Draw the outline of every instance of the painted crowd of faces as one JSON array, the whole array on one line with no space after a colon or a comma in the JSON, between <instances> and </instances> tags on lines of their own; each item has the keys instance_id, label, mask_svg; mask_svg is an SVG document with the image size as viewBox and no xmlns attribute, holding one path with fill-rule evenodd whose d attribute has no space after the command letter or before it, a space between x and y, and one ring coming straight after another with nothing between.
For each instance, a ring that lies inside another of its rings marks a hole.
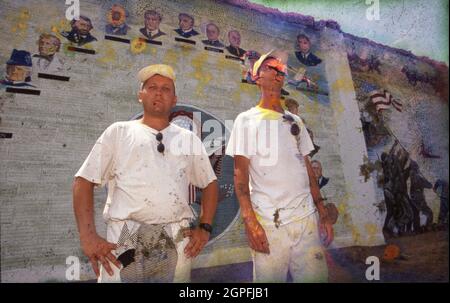
<instances>
[{"instance_id":1,"label":"painted crowd of faces","mask_svg":"<svg viewBox=\"0 0 450 303\"><path fill-rule=\"evenodd\" d=\"M29 51L13 49L9 59L6 63L6 72L3 79L0 82L1 86L26 87L34 87L31 83L33 70L39 73L55 74L59 74L63 71L64 61L59 57L58 53L61 47L61 42L59 38L51 34L41 34L37 42L37 50L32 56Z\"/></svg>"},{"instance_id":2,"label":"painted crowd of faces","mask_svg":"<svg viewBox=\"0 0 450 303\"><path fill-rule=\"evenodd\" d=\"M60 38L52 34L41 34L38 40L38 51L32 55L27 50L14 50L7 64L6 74L1 83L5 85L24 86L31 85L31 69L44 73L57 74L63 70L64 61L58 56L61 46ZM241 36L238 30L231 30L227 33L228 45L220 40L221 29L213 22L205 24L205 38L200 41L206 46L215 48L224 49L232 56L247 61L249 69L244 77L251 83L250 71L254 63L260 55L257 51L241 49ZM78 47L83 47L98 40L91 32L94 28L92 21L89 17L81 15L79 19L70 21L70 31L63 31L59 34L70 43ZM114 4L106 14L105 34L109 35L124 36L128 34L131 28L127 23L127 10L119 4ZM163 16L155 10L146 10L143 16L143 25L139 30L140 34L147 39L156 40L168 34L162 31L160 27ZM301 34L297 36L297 50L295 56L300 64L306 67L315 66L323 61L311 51L311 43L308 36ZM172 34L182 38L189 39L201 34L195 29L195 18L187 13L179 13L178 18L178 28L174 28ZM297 85L306 81L305 68L300 68L301 77L296 76L293 83Z\"/></svg>"}]
</instances>

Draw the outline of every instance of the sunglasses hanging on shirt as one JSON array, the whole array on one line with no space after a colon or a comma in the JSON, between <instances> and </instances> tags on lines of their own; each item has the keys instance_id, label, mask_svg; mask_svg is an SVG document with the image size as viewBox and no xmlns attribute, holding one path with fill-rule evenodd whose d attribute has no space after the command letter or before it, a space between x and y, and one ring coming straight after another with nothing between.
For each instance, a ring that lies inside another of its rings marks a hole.
<instances>
[{"instance_id":1,"label":"sunglasses hanging on shirt","mask_svg":"<svg viewBox=\"0 0 450 303\"><path fill-rule=\"evenodd\" d=\"M291 125L290 131L293 136L298 136L300 133L300 128L297 123L292 116L286 114L282 116L284 120L289 122Z\"/></svg>"},{"instance_id":2,"label":"sunglasses hanging on shirt","mask_svg":"<svg viewBox=\"0 0 450 303\"><path fill-rule=\"evenodd\" d=\"M156 137L157 142L158 140L157 151L163 154L164 155L165 146L164 145L162 142L163 138L163 134L161 133L159 133L155 135Z\"/></svg>"}]
</instances>

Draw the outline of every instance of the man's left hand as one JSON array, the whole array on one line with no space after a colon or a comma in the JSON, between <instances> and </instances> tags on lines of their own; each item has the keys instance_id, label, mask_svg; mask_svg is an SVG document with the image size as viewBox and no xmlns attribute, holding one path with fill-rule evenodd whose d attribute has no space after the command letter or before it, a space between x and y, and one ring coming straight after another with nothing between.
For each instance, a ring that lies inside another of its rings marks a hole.
<instances>
[{"instance_id":1,"label":"man's left hand","mask_svg":"<svg viewBox=\"0 0 450 303\"><path fill-rule=\"evenodd\" d=\"M197 227L193 229L189 229L184 232L184 237L189 237L190 239L189 243L186 246L184 251L187 257L189 258L193 258L197 256L208 242L210 235L210 233L205 230L198 227Z\"/></svg>"},{"instance_id":2,"label":"man's left hand","mask_svg":"<svg viewBox=\"0 0 450 303\"><path fill-rule=\"evenodd\" d=\"M334 235L333 226L328 217L328 213L327 208L325 208L322 203L318 208L319 214L319 231L320 237L325 247L328 247L334 239Z\"/></svg>"}]
</instances>

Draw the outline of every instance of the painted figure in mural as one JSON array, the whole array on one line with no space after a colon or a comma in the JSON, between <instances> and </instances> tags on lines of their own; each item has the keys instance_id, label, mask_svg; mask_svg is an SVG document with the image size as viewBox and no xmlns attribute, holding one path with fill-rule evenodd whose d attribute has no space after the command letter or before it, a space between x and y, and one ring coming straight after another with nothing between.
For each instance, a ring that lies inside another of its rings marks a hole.
<instances>
[{"instance_id":1,"label":"painted figure in mural","mask_svg":"<svg viewBox=\"0 0 450 303\"><path fill-rule=\"evenodd\" d=\"M249 50L251 51L247 51L244 56L247 60L246 60L248 68L246 72L245 73L244 78L246 82L252 84L256 84L256 81L253 79L252 74L253 67L255 63L260 57L261 56L257 51Z\"/></svg>"},{"instance_id":2,"label":"painted figure in mural","mask_svg":"<svg viewBox=\"0 0 450 303\"><path fill-rule=\"evenodd\" d=\"M261 92L261 99L258 105L238 115L234 123L226 151L234 160L235 187L249 244L253 251L254 282L286 282L288 271L295 282L326 282L328 278L328 269L321 241L321 234L325 245L329 245L333 239L333 228L327 217L327 209L324 205L310 162L308 155L314 148L303 121L298 117L283 110L281 103L281 91L287 71L286 62L282 58L287 58L284 52L275 51L262 55L254 65L253 76ZM262 153L257 137L266 139L263 145L270 148ZM297 233L300 229L305 232Z\"/></svg>"},{"instance_id":3,"label":"painted figure in mural","mask_svg":"<svg viewBox=\"0 0 450 303\"><path fill-rule=\"evenodd\" d=\"M70 22L72 28L70 32L65 31L61 32L61 35L71 42L75 43L79 46L82 46L86 44L98 40L93 36L92 36L90 32L93 28L91 20L87 17L81 15L78 21L74 19Z\"/></svg>"},{"instance_id":4,"label":"painted figure in mural","mask_svg":"<svg viewBox=\"0 0 450 303\"><path fill-rule=\"evenodd\" d=\"M449 206L448 199L449 189L448 182L442 179L438 179L433 186L433 191L438 194L438 195L440 199L440 206L438 218L438 225L441 226L446 226L446 224L448 228L449 216Z\"/></svg>"},{"instance_id":5,"label":"painted figure in mural","mask_svg":"<svg viewBox=\"0 0 450 303\"><path fill-rule=\"evenodd\" d=\"M297 37L297 46L299 50L299 51L294 52L298 60L303 64L309 66L315 66L321 63L323 61L311 52L311 43L309 37L303 34L299 34Z\"/></svg>"},{"instance_id":6,"label":"painted figure in mural","mask_svg":"<svg viewBox=\"0 0 450 303\"><path fill-rule=\"evenodd\" d=\"M423 231L430 231L432 226L433 220L433 213L427 204L425 199L424 192L425 188L431 189L433 186L428 180L424 178L420 172L417 162L411 160L410 167L410 197L413 208L414 215L413 224L414 230L416 233L422 230L420 223L420 212L426 216L426 222Z\"/></svg>"},{"instance_id":7,"label":"painted figure in mural","mask_svg":"<svg viewBox=\"0 0 450 303\"><path fill-rule=\"evenodd\" d=\"M40 72L49 73L57 73L62 71L64 62L61 58L58 57L56 53L60 50L61 43L60 39L53 35L44 33L40 35L38 42L38 47L39 53L33 55L32 59L33 63L33 67Z\"/></svg>"},{"instance_id":8,"label":"painted figure in mural","mask_svg":"<svg viewBox=\"0 0 450 303\"><path fill-rule=\"evenodd\" d=\"M245 56L246 51L244 49L240 48L241 38L240 33L236 30L232 30L228 32L228 39L230 44L226 47L227 51L234 56L241 58Z\"/></svg>"},{"instance_id":9,"label":"painted figure in mural","mask_svg":"<svg viewBox=\"0 0 450 303\"><path fill-rule=\"evenodd\" d=\"M296 100L291 98L287 98L285 101L285 105L289 112L290 112L298 116L299 116L299 104Z\"/></svg>"},{"instance_id":10,"label":"painted figure in mural","mask_svg":"<svg viewBox=\"0 0 450 303\"><path fill-rule=\"evenodd\" d=\"M142 68L137 75L142 84L137 97L142 104L144 113L142 119L123 122L117 122L108 127L99 138L75 177L73 188L73 202L83 251L90 260L99 282L123 281L128 282L189 282L192 257L196 257L208 241L217 205L217 179L201 140L192 132L169 122L169 115L177 100L175 89L175 73L169 65L157 64ZM93 187L108 184L108 197L103 216L107 222L107 241L96 233L93 212ZM187 188L190 183L202 189L202 195L200 224L194 228L189 227L194 214L188 204L188 193Z\"/></svg>"},{"instance_id":11,"label":"painted figure in mural","mask_svg":"<svg viewBox=\"0 0 450 303\"><path fill-rule=\"evenodd\" d=\"M35 87L30 84L31 80L32 63L31 54L24 50L20 50L14 49L9 59L6 64L6 74L4 79L0 81L1 86L29 87Z\"/></svg>"},{"instance_id":12,"label":"painted figure in mural","mask_svg":"<svg viewBox=\"0 0 450 303\"><path fill-rule=\"evenodd\" d=\"M412 206L410 197L408 194L408 190L407 181L410 176L410 166L407 164L409 160L409 153L401 147L395 155L394 168L393 174L395 187L394 194L396 205L397 206L396 211L394 215L398 229L398 234L401 235L411 233L413 225L414 211Z\"/></svg>"},{"instance_id":13,"label":"painted figure in mural","mask_svg":"<svg viewBox=\"0 0 450 303\"><path fill-rule=\"evenodd\" d=\"M220 30L218 26L216 24L212 23L208 23L206 26L206 30L207 40L202 40L202 43L205 45L222 48L226 46L223 43L219 41Z\"/></svg>"},{"instance_id":14,"label":"painted figure in mural","mask_svg":"<svg viewBox=\"0 0 450 303\"><path fill-rule=\"evenodd\" d=\"M193 28L195 21L194 17L188 14L184 13L180 13L178 19L179 17L179 28L174 30L177 34L185 38L190 38L199 34L196 30L193 29Z\"/></svg>"},{"instance_id":15,"label":"painted figure in mural","mask_svg":"<svg viewBox=\"0 0 450 303\"><path fill-rule=\"evenodd\" d=\"M324 177L322 174L322 166L320 161L316 160L312 160L311 163L311 165L318 183L320 189L329 183L329 178Z\"/></svg>"},{"instance_id":16,"label":"painted figure in mural","mask_svg":"<svg viewBox=\"0 0 450 303\"><path fill-rule=\"evenodd\" d=\"M393 155L389 153L383 152L381 156L381 159L383 171L383 189L384 197L386 208L386 215L383 228L383 232L387 238L394 236L394 231L395 227L394 216L395 203L394 192L394 182L392 174L393 161L394 161Z\"/></svg>"},{"instance_id":17,"label":"painted figure in mural","mask_svg":"<svg viewBox=\"0 0 450 303\"><path fill-rule=\"evenodd\" d=\"M151 40L155 39L162 36L166 34L160 30L160 24L162 20L162 15L158 12L154 10L147 10L144 14L145 27L140 29L140 32L146 37Z\"/></svg>"},{"instance_id":18,"label":"painted figure in mural","mask_svg":"<svg viewBox=\"0 0 450 303\"><path fill-rule=\"evenodd\" d=\"M117 4L113 4L110 11L107 14L107 20L108 24L105 27L105 32L110 35L127 35L127 33L130 28L126 23L126 19L127 15L126 10L121 5Z\"/></svg>"},{"instance_id":19,"label":"painted figure in mural","mask_svg":"<svg viewBox=\"0 0 450 303\"><path fill-rule=\"evenodd\" d=\"M398 141L396 141L391 148L389 153L383 152L381 156L381 160L383 172L383 190L385 199L386 211L387 211L383 228L384 235L388 238L398 235L402 235L412 231L413 211L410 199L407 190L407 182L410 172L410 168L407 164L409 157L408 153L401 148L398 148Z\"/></svg>"}]
</instances>

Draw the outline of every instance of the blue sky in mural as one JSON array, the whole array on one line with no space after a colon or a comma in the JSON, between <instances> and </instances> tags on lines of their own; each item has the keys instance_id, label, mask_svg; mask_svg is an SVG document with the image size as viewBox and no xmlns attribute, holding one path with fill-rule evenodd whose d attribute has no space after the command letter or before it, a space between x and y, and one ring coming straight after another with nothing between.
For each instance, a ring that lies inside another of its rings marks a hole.
<instances>
[{"instance_id":1,"label":"blue sky in mural","mask_svg":"<svg viewBox=\"0 0 450 303\"><path fill-rule=\"evenodd\" d=\"M283 12L295 12L312 16L317 19L332 19L339 23L343 31L357 36L364 37L383 44L412 51L415 54L420 56L424 55L436 60L449 63L448 35L449 31L449 0L379 0L380 10L380 20L369 21L366 17L366 12L369 7L365 2L372 3L375 0L251 0L249 1L269 7L277 8Z\"/></svg>"}]
</instances>

